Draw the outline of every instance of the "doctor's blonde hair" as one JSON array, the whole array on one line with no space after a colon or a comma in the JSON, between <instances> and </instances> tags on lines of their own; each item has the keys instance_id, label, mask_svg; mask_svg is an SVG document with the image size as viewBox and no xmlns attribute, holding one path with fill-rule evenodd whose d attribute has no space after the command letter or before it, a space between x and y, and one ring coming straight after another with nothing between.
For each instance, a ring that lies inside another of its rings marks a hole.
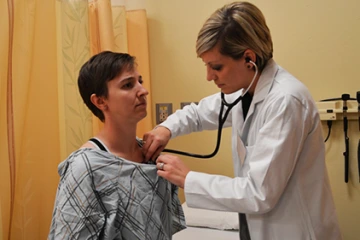
<instances>
[{"instance_id":1,"label":"doctor's blonde hair","mask_svg":"<svg viewBox=\"0 0 360 240\"><path fill-rule=\"evenodd\" d=\"M273 45L269 29L262 13L255 5L247 2L235 2L228 4L217 10L208 18L199 32L196 44L196 51L199 58L204 52L212 49L215 45L219 44L220 52L221 54L232 57L234 59L240 59L246 50L250 49L256 53L256 63L260 71L264 68L268 60L273 57Z\"/></svg>"}]
</instances>

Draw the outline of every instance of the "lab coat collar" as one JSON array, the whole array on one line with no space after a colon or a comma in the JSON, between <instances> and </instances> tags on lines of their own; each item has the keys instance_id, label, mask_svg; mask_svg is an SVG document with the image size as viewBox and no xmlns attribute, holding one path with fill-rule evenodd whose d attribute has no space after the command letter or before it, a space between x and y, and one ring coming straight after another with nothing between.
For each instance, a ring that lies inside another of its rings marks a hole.
<instances>
[{"instance_id":1,"label":"lab coat collar","mask_svg":"<svg viewBox=\"0 0 360 240\"><path fill-rule=\"evenodd\" d=\"M254 103L256 103L262 101L270 90L275 78L275 76L279 68L275 61L272 59L270 59L261 74L255 89L255 92L253 98Z\"/></svg>"},{"instance_id":2,"label":"lab coat collar","mask_svg":"<svg viewBox=\"0 0 360 240\"><path fill-rule=\"evenodd\" d=\"M256 104L264 100L267 95L270 91L271 87L273 83L277 72L279 68L275 61L272 59L270 59L261 74L257 84L255 90L252 102L247 115L247 119L250 119L250 117L253 113L255 104Z\"/></svg>"}]
</instances>

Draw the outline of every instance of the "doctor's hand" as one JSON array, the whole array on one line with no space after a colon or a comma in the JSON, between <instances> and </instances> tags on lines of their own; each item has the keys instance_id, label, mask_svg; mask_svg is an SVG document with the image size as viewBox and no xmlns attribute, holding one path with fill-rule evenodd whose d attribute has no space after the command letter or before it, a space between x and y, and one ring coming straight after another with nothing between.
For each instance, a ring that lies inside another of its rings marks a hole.
<instances>
[{"instance_id":1,"label":"doctor's hand","mask_svg":"<svg viewBox=\"0 0 360 240\"><path fill-rule=\"evenodd\" d=\"M144 155L146 160L151 160L155 161L167 144L171 137L171 133L169 129L165 127L159 126L158 127L144 134L143 139L145 143L144 144L142 148L143 154Z\"/></svg>"},{"instance_id":2,"label":"doctor's hand","mask_svg":"<svg viewBox=\"0 0 360 240\"><path fill-rule=\"evenodd\" d=\"M189 169L183 162L179 157L173 155L163 154L158 157L156 163L157 169L158 169L157 173L159 176L164 178L174 184L184 189L185 179L187 175L190 171Z\"/></svg>"}]
</instances>

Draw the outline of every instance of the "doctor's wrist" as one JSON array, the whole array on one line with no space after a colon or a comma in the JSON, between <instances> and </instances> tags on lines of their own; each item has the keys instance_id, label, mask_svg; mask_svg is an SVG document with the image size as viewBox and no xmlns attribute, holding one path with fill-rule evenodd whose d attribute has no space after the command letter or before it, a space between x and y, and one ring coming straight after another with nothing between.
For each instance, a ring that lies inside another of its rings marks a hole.
<instances>
[{"instance_id":1,"label":"doctor's wrist","mask_svg":"<svg viewBox=\"0 0 360 240\"><path fill-rule=\"evenodd\" d=\"M168 139L171 139L172 135L171 131L168 127L161 125L157 125L154 129L154 130L162 128L160 129L162 129L161 132L167 134L164 132L168 132ZM166 129L167 131L164 130Z\"/></svg>"}]
</instances>

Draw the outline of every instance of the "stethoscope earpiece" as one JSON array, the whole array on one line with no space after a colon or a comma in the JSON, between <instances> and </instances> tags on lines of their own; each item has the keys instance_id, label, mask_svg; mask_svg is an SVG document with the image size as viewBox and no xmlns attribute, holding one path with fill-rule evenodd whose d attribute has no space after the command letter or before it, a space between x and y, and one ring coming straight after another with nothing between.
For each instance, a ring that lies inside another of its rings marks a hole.
<instances>
[{"instance_id":1,"label":"stethoscope earpiece","mask_svg":"<svg viewBox=\"0 0 360 240\"><path fill-rule=\"evenodd\" d=\"M247 68L250 69L254 67L255 67L255 70L257 68L256 64L252 61L250 57L246 57L245 59L246 63L249 63L253 65L254 66L249 65L248 64Z\"/></svg>"}]
</instances>

